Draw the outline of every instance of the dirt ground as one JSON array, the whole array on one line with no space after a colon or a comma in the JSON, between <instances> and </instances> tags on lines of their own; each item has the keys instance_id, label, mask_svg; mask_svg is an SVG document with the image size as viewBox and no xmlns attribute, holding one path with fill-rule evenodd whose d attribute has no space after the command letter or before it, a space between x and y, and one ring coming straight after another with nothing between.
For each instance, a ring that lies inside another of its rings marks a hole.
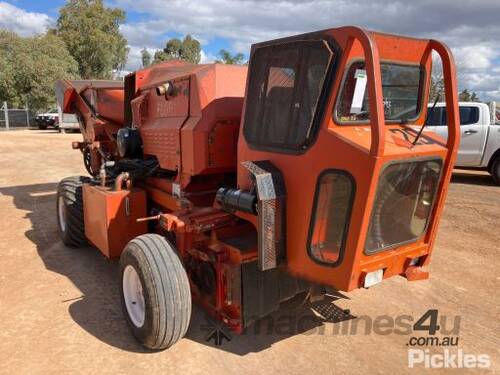
<instances>
[{"instance_id":1,"label":"dirt ground","mask_svg":"<svg viewBox=\"0 0 500 375\"><path fill-rule=\"evenodd\" d=\"M233 335L219 346L207 339L207 322L203 313L195 307L187 336L168 351L152 352L143 349L130 334L120 309L117 279L117 265L106 260L94 249L69 249L62 244L57 235L55 203L55 192L58 181L67 176L85 174L80 153L71 149L71 141L80 139L80 134L61 134L51 131L27 131L0 132L0 373L200 373L250 373L383 374L422 373L423 365L408 368L409 338L423 333L400 334L390 329L365 330L363 323L357 333L342 329L346 323L374 321L383 316L393 320L405 315L414 322L429 309L437 309L440 319L446 317L446 326L452 326L455 318L459 319L459 329L447 336L459 336L458 346L449 349L454 352L489 355L490 368L470 372L499 373L500 296L499 292L500 190L486 173L459 171L453 178L430 269L431 279L411 283L398 276L368 289L338 295L314 309L303 308L293 315L304 319L297 330L293 324L275 325L272 331L249 332L241 336ZM432 353L443 353L443 347L424 347ZM286 312L272 315L272 322L279 322ZM448 369L448 373L463 373L461 369ZM316 313L321 311L330 318L324 319ZM350 314L342 314L342 309L350 309Z\"/></svg>"}]
</instances>

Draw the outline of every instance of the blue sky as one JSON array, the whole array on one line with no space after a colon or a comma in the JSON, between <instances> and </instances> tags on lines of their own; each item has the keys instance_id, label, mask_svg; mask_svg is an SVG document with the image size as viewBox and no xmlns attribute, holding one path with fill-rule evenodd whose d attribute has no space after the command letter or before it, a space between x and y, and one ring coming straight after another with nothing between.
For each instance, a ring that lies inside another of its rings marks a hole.
<instances>
[{"instance_id":1,"label":"blue sky","mask_svg":"<svg viewBox=\"0 0 500 375\"><path fill-rule=\"evenodd\" d=\"M65 4L65 0L42 1L32 0L9 0L11 1L3 1L25 11L36 13L45 14L50 17L52 23L57 20L59 8ZM127 19L125 24L131 25L147 23L155 19L153 15L134 5L134 2L124 2L121 5L119 1L104 1L107 5L121 8L125 10ZM208 40L203 40L203 54L204 60L209 61L215 59L217 54L220 49L232 49L231 43L227 39L220 37L213 37ZM144 38L141 49L145 47L153 51L162 47L168 39L175 37L182 38L186 34L171 30L165 29L148 39ZM129 56L136 58L130 59L127 69L132 70L138 68L138 63L137 56ZM141 43L132 44L133 49L131 52L137 55L137 49ZM131 29L130 34L135 33Z\"/></svg>"},{"instance_id":2,"label":"blue sky","mask_svg":"<svg viewBox=\"0 0 500 375\"><path fill-rule=\"evenodd\" d=\"M189 33L202 42L202 62L212 62L221 48L247 54L252 43L303 32L347 25L355 25L374 30L405 35L442 40L450 46L457 62L459 86L478 92L483 100L500 99L500 0L478 0L462 2L453 0L306 0L105 0L106 5L121 8L126 11L127 19L121 30L129 42L130 51L126 70L134 70L140 67L140 50L145 47L152 52L162 47L170 37L181 37ZM25 36L43 32L56 21L59 8L64 4L64 0L45 1L25 0L0 0L0 28L7 28Z\"/></svg>"}]
</instances>

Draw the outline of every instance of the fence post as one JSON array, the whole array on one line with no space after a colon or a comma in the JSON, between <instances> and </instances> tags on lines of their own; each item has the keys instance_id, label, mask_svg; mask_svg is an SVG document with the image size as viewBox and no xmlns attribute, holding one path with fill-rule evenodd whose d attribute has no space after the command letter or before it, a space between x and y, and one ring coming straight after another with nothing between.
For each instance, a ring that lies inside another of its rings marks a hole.
<instances>
[{"instance_id":1,"label":"fence post","mask_svg":"<svg viewBox=\"0 0 500 375\"><path fill-rule=\"evenodd\" d=\"M28 104L27 101L25 105L26 118L26 122L28 129L30 126L29 115L29 111Z\"/></svg>"},{"instance_id":2,"label":"fence post","mask_svg":"<svg viewBox=\"0 0 500 375\"><path fill-rule=\"evenodd\" d=\"M5 100L3 105L5 121L6 126L6 130L9 130L9 119L7 103Z\"/></svg>"}]
</instances>

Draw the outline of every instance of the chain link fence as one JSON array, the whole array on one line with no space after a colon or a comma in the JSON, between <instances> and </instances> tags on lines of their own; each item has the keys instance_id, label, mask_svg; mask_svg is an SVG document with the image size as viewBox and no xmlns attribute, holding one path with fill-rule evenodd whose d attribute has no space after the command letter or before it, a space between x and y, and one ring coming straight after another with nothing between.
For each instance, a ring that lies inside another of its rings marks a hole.
<instances>
[{"instance_id":1,"label":"chain link fence","mask_svg":"<svg viewBox=\"0 0 500 375\"><path fill-rule=\"evenodd\" d=\"M34 116L35 118L35 113L31 111L26 107L21 109L17 108L9 108L7 102L3 102L0 108L0 130L10 130L17 129L28 128L35 125Z\"/></svg>"}]
</instances>

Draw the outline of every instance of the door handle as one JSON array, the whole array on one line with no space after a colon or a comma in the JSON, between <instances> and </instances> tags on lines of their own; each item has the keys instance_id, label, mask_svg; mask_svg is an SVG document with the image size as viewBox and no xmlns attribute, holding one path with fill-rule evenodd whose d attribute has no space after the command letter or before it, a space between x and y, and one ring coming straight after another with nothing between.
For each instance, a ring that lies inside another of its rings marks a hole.
<instances>
[{"instance_id":1,"label":"door handle","mask_svg":"<svg viewBox=\"0 0 500 375\"><path fill-rule=\"evenodd\" d=\"M463 134L474 134L478 132L479 131L473 130L467 130L463 132L465 133Z\"/></svg>"}]
</instances>

